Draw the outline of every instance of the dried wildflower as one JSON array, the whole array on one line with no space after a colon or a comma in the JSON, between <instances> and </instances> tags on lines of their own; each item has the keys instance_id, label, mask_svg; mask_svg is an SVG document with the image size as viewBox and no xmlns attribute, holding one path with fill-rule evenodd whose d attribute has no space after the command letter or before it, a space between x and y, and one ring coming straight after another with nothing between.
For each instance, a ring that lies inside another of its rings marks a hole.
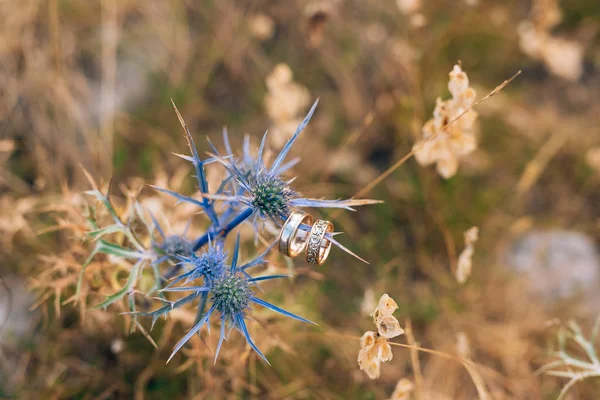
<instances>
[{"instance_id":1,"label":"dried wildflower","mask_svg":"<svg viewBox=\"0 0 600 400\"><path fill-rule=\"evenodd\" d=\"M412 393L415 387L412 381L406 378L402 378L402 379L398 381L394 390L391 396L388 400L409 400Z\"/></svg>"},{"instance_id":2,"label":"dried wildflower","mask_svg":"<svg viewBox=\"0 0 600 400\"><path fill-rule=\"evenodd\" d=\"M421 0L396 0L396 4L398 8L402 14L407 15L413 14L417 12L421 9Z\"/></svg>"},{"instance_id":3,"label":"dried wildflower","mask_svg":"<svg viewBox=\"0 0 600 400\"><path fill-rule=\"evenodd\" d=\"M471 274L472 268L472 257L474 253L474 246L478 239L479 231L478 227L472 227L464 233L465 243L465 248L459 256L457 265L456 276L457 281L461 284L463 284L467 281Z\"/></svg>"},{"instance_id":4,"label":"dried wildflower","mask_svg":"<svg viewBox=\"0 0 600 400\"><path fill-rule=\"evenodd\" d=\"M465 332L458 332L456 335L456 348L457 354L461 357L465 359L471 359L471 348L468 337Z\"/></svg>"},{"instance_id":5,"label":"dried wildflower","mask_svg":"<svg viewBox=\"0 0 600 400\"><path fill-rule=\"evenodd\" d=\"M386 339L371 331L367 331L360 339L361 347L357 359L360 369L364 371L372 379L378 378L380 374L380 364L391 360L393 356L390 346Z\"/></svg>"},{"instance_id":6,"label":"dried wildflower","mask_svg":"<svg viewBox=\"0 0 600 400\"><path fill-rule=\"evenodd\" d=\"M599 173L600 173L600 147L594 147L596 148L589 149L587 152L585 157L587 165L594 170Z\"/></svg>"},{"instance_id":7,"label":"dried wildflower","mask_svg":"<svg viewBox=\"0 0 600 400\"><path fill-rule=\"evenodd\" d=\"M336 11L340 1L338 0L313 0L308 2L304 8L304 13L306 17L307 24L307 31L309 38L309 45L312 47L317 47L321 45L323 41L326 24Z\"/></svg>"},{"instance_id":8,"label":"dried wildflower","mask_svg":"<svg viewBox=\"0 0 600 400\"><path fill-rule=\"evenodd\" d=\"M380 299L377 306L374 311L368 314L373 317L373 322L377 325L380 319L385 316L391 316L398 307L395 301L385 293Z\"/></svg>"},{"instance_id":9,"label":"dried wildflower","mask_svg":"<svg viewBox=\"0 0 600 400\"><path fill-rule=\"evenodd\" d=\"M378 332L367 331L360 339L360 343L361 347L358 356L358 363L361 370L364 370L371 379L376 379L380 373L380 364L391 360L393 356L388 339L401 335L405 332L400 326L396 318L391 315L398 307L395 301L385 293L380 299L377 307L371 315L378 330Z\"/></svg>"},{"instance_id":10,"label":"dried wildflower","mask_svg":"<svg viewBox=\"0 0 600 400\"><path fill-rule=\"evenodd\" d=\"M443 101L438 97L432 119L426 122L422 130L422 139L416 142L413 148L416 160L422 165L436 164L438 173L448 179L457 173L459 159L469 154L477 148L474 130L474 125L477 118L477 113L470 109L466 114L462 115L475 101L476 91L470 87L467 75L459 65L455 65L449 76L448 88L452 95L450 100Z\"/></svg>"},{"instance_id":11,"label":"dried wildflower","mask_svg":"<svg viewBox=\"0 0 600 400\"><path fill-rule=\"evenodd\" d=\"M397 304L388 294L384 294L379 300L377 308L370 314L373 318L375 325L377 326L379 335L388 339L401 335L404 332L396 318L392 316L393 312L398 308Z\"/></svg>"},{"instance_id":12,"label":"dried wildflower","mask_svg":"<svg viewBox=\"0 0 600 400\"><path fill-rule=\"evenodd\" d=\"M568 80L574 81L580 78L583 72L583 65L584 47L577 42L553 36L551 30L563 17L557 1L553 0L538 0L534 2L531 19L522 21L518 25L517 32L521 49L530 58L544 62L550 73Z\"/></svg>"},{"instance_id":13,"label":"dried wildflower","mask_svg":"<svg viewBox=\"0 0 600 400\"><path fill-rule=\"evenodd\" d=\"M555 38L549 37L542 50L542 57L549 71L555 75L571 81L575 81L579 79L583 73L583 67L584 47L579 43L561 38Z\"/></svg>"},{"instance_id":14,"label":"dried wildflower","mask_svg":"<svg viewBox=\"0 0 600 400\"><path fill-rule=\"evenodd\" d=\"M289 66L285 64L277 64L266 80L268 91L264 101L266 111L273 124L271 130L271 141L274 147L281 148L289 137L294 133L295 129L301 121L301 115L309 104L310 98L310 94L307 88L297 83L293 79L293 74Z\"/></svg>"},{"instance_id":15,"label":"dried wildflower","mask_svg":"<svg viewBox=\"0 0 600 400\"><path fill-rule=\"evenodd\" d=\"M392 315L395 310L398 309L398 305L388 294L384 294L380 299L378 303L377 307L371 315L376 320L381 316L387 316Z\"/></svg>"},{"instance_id":16,"label":"dried wildflower","mask_svg":"<svg viewBox=\"0 0 600 400\"><path fill-rule=\"evenodd\" d=\"M410 24L413 28L419 28L423 27L428 24L427 23L428 21L425 15L421 13L415 13L411 15L409 20Z\"/></svg>"},{"instance_id":17,"label":"dried wildflower","mask_svg":"<svg viewBox=\"0 0 600 400\"><path fill-rule=\"evenodd\" d=\"M374 288L367 288L365 291L363 298L361 302L361 314L368 315L372 315L371 309L372 311L375 306L376 302L376 300L375 293L373 289Z\"/></svg>"},{"instance_id":18,"label":"dried wildflower","mask_svg":"<svg viewBox=\"0 0 600 400\"><path fill-rule=\"evenodd\" d=\"M36 203L35 198L15 198L10 195L2 195L0 198L0 209L5 210L11 210L11 212L7 212L0 214L0 232L2 236L1 240L3 251L10 253L12 250L13 242L17 234L21 234L28 237L34 237L35 233L27 220L26 215L32 212Z\"/></svg>"},{"instance_id":19,"label":"dried wildflower","mask_svg":"<svg viewBox=\"0 0 600 400\"><path fill-rule=\"evenodd\" d=\"M361 349L368 351L372 349L378 337L376 333L371 331L367 331L361 338L360 341Z\"/></svg>"},{"instance_id":20,"label":"dried wildflower","mask_svg":"<svg viewBox=\"0 0 600 400\"><path fill-rule=\"evenodd\" d=\"M404 333L404 330L400 326L399 322L395 317L391 316L382 316L377 322L377 326L379 335L387 339L391 339Z\"/></svg>"},{"instance_id":21,"label":"dried wildflower","mask_svg":"<svg viewBox=\"0 0 600 400\"><path fill-rule=\"evenodd\" d=\"M275 24L272 18L264 14L256 14L248 17L248 24L249 30L252 36L262 41L267 40L273 37L274 32L275 28Z\"/></svg>"}]
</instances>

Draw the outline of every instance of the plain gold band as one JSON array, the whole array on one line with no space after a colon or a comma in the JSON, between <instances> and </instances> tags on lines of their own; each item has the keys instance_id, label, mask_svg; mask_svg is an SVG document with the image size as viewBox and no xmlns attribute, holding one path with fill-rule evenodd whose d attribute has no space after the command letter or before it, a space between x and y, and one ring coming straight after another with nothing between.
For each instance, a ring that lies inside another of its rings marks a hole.
<instances>
[{"instance_id":1,"label":"plain gold band","mask_svg":"<svg viewBox=\"0 0 600 400\"><path fill-rule=\"evenodd\" d=\"M300 225L304 223L310 226L313 222L312 216L304 212L298 211L294 211L290 215L281 229L279 240L279 251L283 254L293 258L303 252L307 242L306 240L297 241L298 232Z\"/></svg>"},{"instance_id":2,"label":"plain gold band","mask_svg":"<svg viewBox=\"0 0 600 400\"><path fill-rule=\"evenodd\" d=\"M332 242L325 237L326 233L333 233L333 225L330 221L322 220L317 220L313 226L307 240L306 257L307 262L321 266L327 258L331 249Z\"/></svg>"}]
</instances>

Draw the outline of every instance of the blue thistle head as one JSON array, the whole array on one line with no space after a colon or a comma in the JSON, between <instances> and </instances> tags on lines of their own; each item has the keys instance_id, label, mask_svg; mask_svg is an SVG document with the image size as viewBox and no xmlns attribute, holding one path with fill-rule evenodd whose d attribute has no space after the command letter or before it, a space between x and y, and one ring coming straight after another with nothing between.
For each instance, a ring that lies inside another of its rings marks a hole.
<instances>
[{"instance_id":1,"label":"blue thistle head","mask_svg":"<svg viewBox=\"0 0 600 400\"><path fill-rule=\"evenodd\" d=\"M201 200L166 189L155 187L159 191L171 195L179 202L186 202L201 207L211 222L211 229L191 243L192 249L196 250L207 244L215 236L224 237L233 229L249 220L255 231L255 237L258 237L259 223L269 220L279 226L288 217L292 209L313 208L336 208L354 211L353 207L378 203L379 201L363 199L334 200L310 198L304 198L290 187L292 180L283 180L282 174L297 163L297 159L285 161L292 147L310 120L318 104L318 99L313 105L306 116L268 168L264 158L266 142L266 133L263 137L255 158L250 153L249 139L245 139L242 159L237 159L233 153L225 130L224 139L226 153L223 157L214 145L209 142L214 154L206 160L201 160L190 132L178 111L177 115L184 129L192 155L177 155L194 165L199 192L203 195ZM215 194L208 193L208 184L204 171L204 166L217 161L226 168L229 174L220 184ZM363 261L335 240L332 234L327 237L336 246ZM223 202L222 214L218 215L214 202Z\"/></svg>"},{"instance_id":2,"label":"blue thistle head","mask_svg":"<svg viewBox=\"0 0 600 400\"><path fill-rule=\"evenodd\" d=\"M289 214L291 208L290 203L291 199L295 197L295 193L283 179L277 175L263 174L259 174L255 179L251 179L249 183L251 198L250 202L252 207L259 213L262 218L267 218L276 221L286 218Z\"/></svg>"},{"instance_id":3,"label":"blue thistle head","mask_svg":"<svg viewBox=\"0 0 600 400\"><path fill-rule=\"evenodd\" d=\"M215 280L212 286L211 295L211 299L212 307L229 321L233 321L235 315L246 315L250 308L250 302L253 295L248 278L240 274L227 273Z\"/></svg>"},{"instance_id":4,"label":"blue thistle head","mask_svg":"<svg viewBox=\"0 0 600 400\"><path fill-rule=\"evenodd\" d=\"M203 278L209 283L211 283L223 276L227 268L226 263L228 256L228 252L223 250L220 246L208 246L207 249L198 255L195 254L187 260L191 263L193 269L188 280Z\"/></svg>"},{"instance_id":5,"label":"blue thistle head","mask_svg":"<svg viewBox=\"0 0 600 400\"><path fill-rule=\"evenodd\" d=\"M188 267L188 271L175 277L163 290L170 291L173 285L182 281L186 284L197 279L203 279L204 286L211 286L213 282L225 274L227 267L226 263L228 256L228 252L223 250L220 246L210 245L201 253L197 254L191 251L189 256L177 256L179 262L178 266L184 265Z\"/></svg>"},{"instance_id":6,"label":"blue thistle head","mask_svg":"<svg viewBox=\"0 0 600 400\"><path fill-rule=\"evenodd\" d=\"M189 257L192 253L192 248L189 242L185 238L175 235L173 235L166 238L162 243L161 248L167 255L172 256L178 256Z\"/></svg>"},{"instance_id":7,"label":"blue thistle head","mask_svg":"<svg viewBox=\"0 0 600 400\"><path fill-rule=\"evenodd\" d=\"M179 301L188 302L205 294L210 295L210 306L208 311L200 313L201 317L187 334L177 343L169 360L205 325L209 325L210 315L217 314L221 322L220 336L215 355L216 360L225 337L226 325L230 325L238 329L244 336L249 345L267 362L266 358L254 343L251 338L246 325L246 317L250 313L252 304L262 306L289 317L300 321L312 323L312 322L280 308L255 296L251 286L260 281L289 277L285 275L274 275L252 278L246 271L250 268L264 263L264 259L272 246L256 258L243 265L238 266L238 259L240 242L238 235L232 260L228 270L211 282L205 282L204 286L185 286L169 289L165 291L189 291L193 293ZM158 309L152 316L163 309ZM201 307L205 306L201 301Z\"/></svg>"}]
</instances>

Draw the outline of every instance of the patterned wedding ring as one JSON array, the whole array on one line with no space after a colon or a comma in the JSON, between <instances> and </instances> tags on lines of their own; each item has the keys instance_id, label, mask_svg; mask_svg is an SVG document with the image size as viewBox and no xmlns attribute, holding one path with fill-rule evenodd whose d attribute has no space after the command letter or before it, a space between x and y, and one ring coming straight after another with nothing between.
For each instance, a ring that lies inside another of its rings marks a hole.
<instances>
[{"instance_id":1,"label":"patterned wedding ring","mask_svg":"<svg viewBox=\"0 0 600 400\"><path fill-rule=\"evenodd\" d=\"M307 262L320 266L324 263L328 256L332 245L332 242L325 237L326 233L333 233L333 225L330 221L322 220L317 220L313 226L307 241L306 254L306 258Z\"/></svg>"}]
</instances>

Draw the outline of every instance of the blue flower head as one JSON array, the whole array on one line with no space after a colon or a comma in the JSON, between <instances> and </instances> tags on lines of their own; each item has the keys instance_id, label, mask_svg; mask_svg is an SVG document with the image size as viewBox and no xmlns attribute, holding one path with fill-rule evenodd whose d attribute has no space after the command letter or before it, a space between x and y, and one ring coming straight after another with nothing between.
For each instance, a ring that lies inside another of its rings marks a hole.
<instances>
[{"instance_id":1,"label":"blue flower head","mask_svg":"<svg viewBox=\"0 0 600 400\"><path fill-rule=\"evenodd\" d=\"M174 266L178 268L182 266L188 267L188 271L174 277L169 284L164 287L160 292L186 292L191 291L185 286L173 286L178 283L188 284L193 281L200 281L203 286L192 291L192 293L176 301L170 301L162 297L157 299L165 303L162 307L150 312L137 312L136 315L153 316L152 327L160 316L168 314L172 309L180 307L199 298L198 314L203 315L210 290L215 282L225 275L228 268L227 264L228 252L223 250L220 246L211 244L198 255L191 250L189 257L177 256L179 263Z\"/></svg>"},{"instance_id":2,"label":"blue flower head","mask_svg":"<svg viewBox=\"0 0 600 400\"><path fill-rule=\"evenodd\" d=\"M219 340L215 356L215 363L224 339L227 325L234 327L242 333L251 347L268 363L266 358L254 343L249 334L246 324L246 318L250 314L252 305L260 305L291 318L304 322L312 322L282 309L255 296L253 287L257 282L279 278L287 277L287 275L272 275L253 278L245 271L250 268L264 263L264 258L271 248L271 246L263 253L253 260L241 266L238 266L239 245L239 235L231 263L224 273L213 281L199 286L185 286L163 289L163 291L192 292L192 294L185 297L177 302L171 303L171 307L180 306L203 294L209 294L209 307L207 312L200 313L197 322L192 328L177 344L169 360L205 325L209 326L209 321L212 315L217 315L221 323Z\"/></svg>"},{"instance_id":3,"label":"blue flower head","mask_svg":"<svg viewBox=\"0 0 600 400\"><path fill-rule=\"evenodd\" d=\"M285 220L290 212L290 202L296 194L283 179L277 175L261 174L248 181L249 187L251 207L259 214L261 218L276 221Z\"/></svg>"},{"instance_id":4,"label":"blue flower head","mask_svg":"<svg viewBox=\"0 0 600 400\"><path fill-rule=\"evenodd\" d=\"M226 270L226 263L228 256L227 251L225 251L219 246L210 244L200 255L193 254L193 256L185 260L191 264L193 268L191 272L190 280L201 278L208 282L213 282L223 276Z\"/></svg>"},{"instance_id":5,"label":"blue flower head","mask_svg":"<svg viewBox=\"0 0 600 400\"><path fill-rule=\"evenodd\" d=\"M157 230L162 241L160 244L153 241L153 247L164 257L159 257L156 263L159 263L169 258L176 259L179 257L189 257L193 252L191 244L185 237L189 227L189 223L186 227L182 235L166 235L164 231L152 213L150 213L153 224L153 228Z\"/></svg>"},{"instance_id":6,"label":"blue flower head","mask_svg":"<svg viewBox=\"0 0 600 400\"><path fill-rule=\"evenodd\" d=\"M252 295L252 291L250 288L250 284L247 278L240 274L235 274L227 273L214 281L211 293L211 301L216 311L223 315L231 317L235 315L245 315L250 308L250 302L249 300Z\"/></svg>"},{"instance_id":7,"label":"blue flower head","mask_svg":"<svg viewBox=\"0 0 600 400\"><path fill-rule=\"evenodd\" d=\"M255 160L250 156L246 143L242 160L238 162L231 152L229 143L226 138L227 156L216 155L204 161L200 160L191 135L182 121L193 156L179 156L192 162L196 167L199 189L203 196L202 201L160 188L156 188L175 197L180 201L190 202L203 208L209 216L214 215L214 201L224 201L228 203L242 204L246 207L240 212L246 220L253 216L258 216L262 219L269 219L278 224L285 220L292 208L315 207L342 208L353 211L352 206L371 204L379 202L371 200L330 200L303 198L289 186L293 179L286 181L280 174L296 163L297 159L285 164L284 162L289 152L312 117L318 103L318 99L311 108L292 136L286 143L269 168L264 165L263 155L265 148L267 133L263 137ZM223 183L215 195L207 193L207 185L204 175L203 166L214 161L221 163L229 171L230 175ZM228 184L235 182L232 195L225 195ZM218 222L217 216L213 216L210 220Z\"/></svg>"},{"instance_id":8,"label":"blue flower head","mask_svg":"<svg viewBox=\"0 0 600 400\"><path fill-rule=\"evenodd\" d=\"M228 252L223 250L220 246L210 243L208 247L199 254L197 254L192 251L189 256L178 256L179 264L187 267L188 271L173 278L172 282L164 289L172 287L176 283L183 281L186 284L195 280L202 279L206 285L211 285L214 281L223 276L227 268L226 263L228 256Z\"/></svg>"},{"instance_id":9,"label":"blue flower head","mask_svg":"<svg viewBox=\"0 0 600 400\"><path fill-rule=\"evenodd\" d=\"M338 208L353 210L352 206L372 204L377 202L370 200L331 200L302 198L290 185L294 179L285 180L281 174L297 163L297 158L285 164L284 162L289 152L312 117L318 103L318 100L312 107L293 135L286 143L269 168L265 166L263 158L267 133L263 137L255 160L249 153L247 139L244 144L243 158L238 161L231 153L226 134L224 135L228 154L225 158L217 154L212 158L225 166L231 175L232 181L236 183L233 196L207 196L214 199L245 206L241 213L249 218L253 216L255 222L258 216L261 220L270 220L281 226L294 208L315 207Z\"/></svg>"},{"instance_id":10,"label":"blue flower head","mask_svg":"<svg viewBox=\"0 0 600 400\"><path fill-rule=\"evenodd\" d=\"M190 243L183 237L176 235L172 235L167 237L166 237L161 245L161 249L168 255L174 257L180 256L187 257L192 253L192 248Z\"/></svg>"},{"instance_id":11,"label":"blue flower head","mask_svg":"<svg viewBox=\"0 0 600 400\"><path fill-rule=\"evenodd\" d=\"M224 138L227 155L220 155L216 148L209 142L215 154L205 160L201 160L189 130L176 108L177 115L184 130L186 139L191 151L191 156L177 155L192 163L195 169L200 200L162 188L155 188L174 197L180 202L188 202L200 207L210 220L210 226L207 232L192 242L192 250L196 250L207 244L213 238L223 238L239 225L251 220L255 233L259 232L259 224L269 220L280 227L293 210L299 208L340 208L350 210L355 206L379 203L379 201L363 199L333 200L306 198L302 197L290 186L294 179L286 179L281 175L298 162L295 159L286 163L285 160L293 145L310 120L318 103L318 99L269 167L265 165L263 157L266 141L266 132L262 139L256 158L250 154L248 138L244 142L243 156L238 160L233 153L225 130ZM221 183L214 194L208 193L208 184L204 170L206 164L218 162L226 168L229 174ZM350 254L361 259L334 239L332 233L326 237L335 245ZM214 204L218 201L224 203L223 211L219 216Z\"/></svg>"}]
</instances>

